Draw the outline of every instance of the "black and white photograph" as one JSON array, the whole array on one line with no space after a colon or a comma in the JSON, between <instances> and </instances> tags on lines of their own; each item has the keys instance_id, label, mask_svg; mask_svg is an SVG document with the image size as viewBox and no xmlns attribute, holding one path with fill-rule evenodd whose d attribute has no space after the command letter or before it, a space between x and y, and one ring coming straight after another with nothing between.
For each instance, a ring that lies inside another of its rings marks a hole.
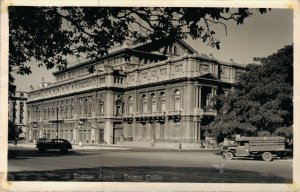
<instances>
[{"instance_id":1,"label":"black and white photograph","mask_svg":"<svg viewBox=\"0 0 300 192\"><path fill-rule=\"evenodd\" d=\"M79 5L7 5L7 62L1 64L1 91L1 109L7 121L1 121L5 135L1 134L1 153L5 154L6 170L0 177L8 183L0 187L10 192L9 183L30 182L43 184L51 182L83 184L159 184L215 184L214 191L229 191L225 188L218 188L217 184L283 184L288 191L296 191L300 189L295 181L294 118L295 112L294 67L294 16L297 3L291 2L291 7L215 6L165 6L149 5L145 6L125 5L99 6ZM18 191L29 190L18 187Z\"/></svg>"}]
</instances>

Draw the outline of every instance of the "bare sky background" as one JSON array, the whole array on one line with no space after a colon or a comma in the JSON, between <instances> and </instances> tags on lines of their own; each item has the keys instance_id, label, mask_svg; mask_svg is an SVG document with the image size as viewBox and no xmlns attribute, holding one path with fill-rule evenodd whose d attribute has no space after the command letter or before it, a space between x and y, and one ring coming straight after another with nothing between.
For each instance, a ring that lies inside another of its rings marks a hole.
<instances>
[{"instance_id":1,"label":"bare sky background","mask_svg":"<svg viewBox=\"0 0 300 192\"><path fill-rule=\"evenodd\" d=\"M274 9L262 15L258 13L247 19L245 21L244 25L237 25L233 22L226 23L228 33L226 37L223 25L213 26L221 43L221 49L212 48L203 43L202 40L194 40L188 39L185 41L198 51L199 54L203 53L209 55L211 52L217 60L230 62L228 61L232 58L237 63L243 64L245 65L252 62L254 57L265 57L275 52L279 49L285 46L293 43L293 9ZM23 76L14 74L15 79L15 83L17 86L17 90L28 91L30 84L37 88L43 77L46 81L55 82L51 73L57 69L49 70L43 67L39 68L36 63L31 63L32 74L28 76Z\"/></svg>"}]
</instances>

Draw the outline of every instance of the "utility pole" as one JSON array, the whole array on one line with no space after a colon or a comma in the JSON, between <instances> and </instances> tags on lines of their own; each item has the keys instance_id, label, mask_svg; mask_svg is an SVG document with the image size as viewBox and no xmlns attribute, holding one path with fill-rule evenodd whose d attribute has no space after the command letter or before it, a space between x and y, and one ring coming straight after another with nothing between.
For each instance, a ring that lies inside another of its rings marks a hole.
<instances>
[{"instance_id":1,"label":"utility pole","mask_svg":"<svg viewBox=\"0 0 300 192\"><path fill-rule=\"evenodd\" d=\"M87 122L87 117L85 118L80 118L79 121L79 126L81 129L81 141L79 142L79 146L82 147L83 147L83 127Z\"/></svg>"},{"instance_id":2,"label":"utility pole","mask_svg":"<svg viewBox=\"0 0 300 192\"><path fill-rule=\"evenodd\" d=\"M58 117L58 107L56 107L56 110L57 114L56 112L57 117L56 122L56 134L57 132L56 136L57 140L58 138L58 122L59 124Z\"/></svg>"}]
</instances>

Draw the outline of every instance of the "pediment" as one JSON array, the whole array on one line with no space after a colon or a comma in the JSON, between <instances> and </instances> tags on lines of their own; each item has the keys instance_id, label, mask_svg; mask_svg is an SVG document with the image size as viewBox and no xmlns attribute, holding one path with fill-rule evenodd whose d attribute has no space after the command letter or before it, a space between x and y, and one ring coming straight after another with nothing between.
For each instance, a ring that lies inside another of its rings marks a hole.
<instances>
[{"instance_id":1,"label":"pediment","mask_svg":"<svg viewBox=\"0 0 300 192\"><path fill-rule=\"evenodd\" d=\"M192 48L192 47L182 40L179 40L174 43L166 40L160 40L162 41L151 42L144 44L142 44L134 48L136 50L153 53L155 54L168 55L182 56L184 55L186 51L190 54L192 54L196 52L196 50ZM170 51L170 46L172 47L172 51ZM175 54L175 50L176 48L176 52Z\"/></svg>"},{"instance_id":2,"label":"pediment","mask_svg":"<svg viewBox=\"0 0 300 192\"><path fill-rule=\"evenodd\" d=\"M201 78L213 80L218 81L219 81L221 80L217 78L214 74L210 73L206 73L206 74L199 76Z\"/></svg>"}]
</instances>

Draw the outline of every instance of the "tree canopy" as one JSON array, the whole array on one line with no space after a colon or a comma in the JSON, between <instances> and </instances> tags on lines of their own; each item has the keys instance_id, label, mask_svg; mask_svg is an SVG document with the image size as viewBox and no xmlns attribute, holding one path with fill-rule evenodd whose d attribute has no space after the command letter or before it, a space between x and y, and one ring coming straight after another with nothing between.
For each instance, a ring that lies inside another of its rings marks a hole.
<instances>
[{"instance_id":1,"label":"tree canopy","mask_svg":"<svg viewBox=\"0 0 300 192\"><path fill-rule=\"evenodd\" d=\"M174 42L179 39L184 39L189 36L196 40L198 38L208 45L220 49L220 42L216 37L216 33L213 29L215 25L223 25L227 34L226 21L234 21L237 25L243 24L245 19L249 17L256 11L262 14L268 11L265 9L253 9L241 8L237 9L223 8L206 8L154 7L25 7L11 6L9 9L9 50L10 92L14 91L12 71L22 75L31 74L31 68L29 64L32 61L36 61L39 66L44 66L48 69L56 67L63 70L68 64L68 56L75 56L79 58L83 56L90 59L95 59L106 54L109 48L115 45L121 44L129 40L133 43L138 42L144 42L150 39L152 41L159 41Z\"/></svg>"},{"instance_id":2,"label":"tree canopy","mask_svg":"<svg viewBox=\"0 0 300 192\"><path fill-rule=\"evenodd\" d=\"M243 135L252 136L258 135L262 133L266 134L279 135L292 138L293 110L293 46L291 45L278 50L279 51L265 58L256 58L256 62L260 60L261 64L251 64L246 67L246 71L241 76L239 81L236 85L235 90L226 97L223 96L218 99L223 103L214 122L209 127L208 132L221 140L226 137L230 137L235 134L239 134Z\"/></svg>"}]
</instances>

